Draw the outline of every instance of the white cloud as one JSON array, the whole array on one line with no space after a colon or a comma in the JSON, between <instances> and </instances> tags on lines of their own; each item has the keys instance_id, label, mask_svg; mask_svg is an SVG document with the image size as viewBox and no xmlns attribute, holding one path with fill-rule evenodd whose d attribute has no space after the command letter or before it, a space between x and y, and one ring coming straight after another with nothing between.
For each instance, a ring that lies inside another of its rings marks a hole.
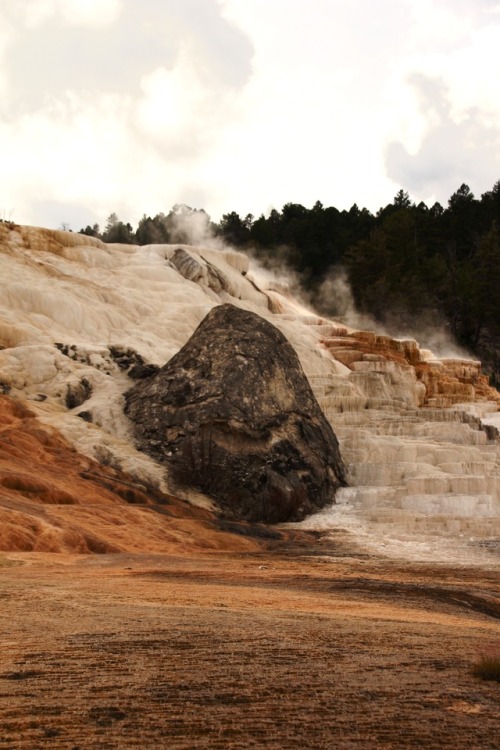
<instances>
[{"instance_id":1,"label":"white cloud","mask_svg":"<svg viewBox=\"0 0 500 750\"><path fill-rule=\"evenodd\" d=\"M15 22L23 27L30 29L35 28L53 15L57 10L57 0L17 0L15 3L11 3L2 9L3 14L10 18Z\"/></svg>"},{"instance_id":2,"label":"white cloud","mask_svg":"<svg viewBox=\"0 0 500 750\"><path fill-rule=\"evenodd\" d=\"M121 0L57 0L58 6L65 20L72 25L94 28L105 27L110 25L116 21L122 9Z\"/></svg>"},{"instance_id":3,"label":"white cloud","mask_svg":"<svg viewBox=\"0 0 500 750\"><path fill-rule=\"evenodd\" d=\"M3 12L14 19L24 27L29 29L36 28L54 16L61 15L67 23L78 26L86 26L92 28L97 28L111 24L116 20L121 9L121 0L15 0Z\"/></svg>"},{"instance_id":4,"label":"white cloud","mask_svg":"<svg viewBox=\"0 0 500 750\"><path fill-rule=\"evenodd\" d=\"M400 141L395 140L388 145L386 153L387 170L393 179L403 185L419 200L430 202L443 199L443 193L447 198L465 181L473 190L480 192L490 188L500 175L500 127L494 122L489 122L478 108L463 110L458 118L454 114L447 88L442 81L414 75L411 82L419 93L420 109L429 125L417 148L411 151Z\"/></svg>"},{"instance_id":5,"label":"white cloud","mask_svg":"<svg viewBox=\"0 0 500 750\"><path fill-rule=\"evenodd\" d=\"M500 64L500 18L498 2L457 0L309 0L153 0L18 0L0 5L0 146L3 156L0 208L14 206L17 221L43 221L43 209L51 214L66 203L72 216L80 204L83 223L102 222L113 209L133 223L145 212L168 211L172 204L185 201L218 217L224 210L257 213L290 201L311 205L318 200L344 209L356 202L374 210L391 200L399 187L407 188L418 201L432 195L443 202L460 183L467 180L476 193L490 188L497 176Z\"/></svg>"},{"instance_id":6,"label":"white cloud","mask_svg":"<svg viewBox=\"0 0 500 750\"><path fill-rule=\"evenodd\" d=\"M117 185L126 183L129 169L133 166L128 149L129 142L126 124L128 113L127 105L113 97L103 97L92 103L72 97L62 104L24 115L13 123L0 127L0 144L9 143L9 151L5 150L2 169L4 180L0 190L0 206L7 205L14 209L14 219L22 222L24 214L30 217L30 206L41 201L56 200L87 204L90 210L101 210L103 205L115 199ZM9 195L5 196L5 186L9 186Z\"/></svg>"},{"instance_id":7,"label":"white cloud","mask_svg":"<svg viewBox=\"0 0 500 750\"><path fill-rule=\"evenodd\" d=\"M171 68L160 67L144 75L141 81L141 97L137 99L135 121L143 136L164 156L175 161L183 160L191 162L205 152L235 114L231 89L211 74L204 57L190 42L184 42L181 46L175 65Z\"/></svg>"},{"instance_id":8,"label":"white cloud","mask_svg":"<svg viewBox=\"0 0 500 750\"><path fill-rule=\"evenodd\" d=\"M135 220L144 212L166 210L186 196L208 197L193 175L196 159L201 159L231 114L234 87L247 76L251 48L245 37L219 16L213 0L192 3L191 9L170 0L143 0L140 12L137 3L124 0L121 14L115 15L113 29L73 30L68 21L90 22L98 4L87 4L84 16L81 3L60 0L59 10L65 8L58 25L48 18L49 9L53 14L57 6L38 4L38 29L20 31L19 15L14 20L15 33L10 39L9 62L2 67L11 84L10 110L0 123L0 147L9 154L3 166L4 181L0 189L0 205L14 205L17 220L30 222L38 218L40 206L55 205L65 200L82 205L82 222L100 220L114 209ZM225 69L221 50L234 54L232 70ZM199 11L191 24L189 10L195 10ZM119 9L118 4L108 4L108 10Z\"/></svg>"},{"instance_id":9,"label":"white cloud","mask_svg":"<svg viewBox=\"0 0 500 750\"><path fill-rule=\"evenodd\" d=\"M386 163L389 176L410 191L417 200L444 202L461 183L467 182L476 193L489 189L500 173L500 161L498 147L500 143L500 102L497 95L500 79L500 60L496 51L500 45L500 16L495 12L500 3L483 1L473 4L461 1L454 3L444 0L423 0L413 4L414 24L410 36L409 54L401 61L399 69L390 80L393 126L387 133Z\"/></svg>"}]
</instances>

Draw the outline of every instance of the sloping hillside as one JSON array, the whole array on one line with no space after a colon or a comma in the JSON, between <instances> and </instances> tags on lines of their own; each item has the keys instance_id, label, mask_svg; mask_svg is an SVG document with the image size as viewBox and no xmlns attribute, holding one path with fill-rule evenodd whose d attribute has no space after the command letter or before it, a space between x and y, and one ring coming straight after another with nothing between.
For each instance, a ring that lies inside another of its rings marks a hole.
<instances>
[{"instance_id":1,"label":"sloping hillside","mask_svg":"<svg viewBox=\"0 0 500 750\"><path fill-rule=\"evenodd\" d=\"M412 341L400 341L371 332L354 331L322 318L260 281L245 255L229 251L174 245L145 246L111 245L80 235L0 223L0 385L6 397L3 408L11 435L2 441L2 471L11 478L4 482L0 502L5 512L12 512L13 495L24 503L25 529L0 540L5 550L34 535L50 548L51 539L73 533L80 534L74 549L91 550L101 505L104 495L102 476L130 484L155 505L154 492L173 495L166 470L135 448L123 409L123 394L133 383L170 359L185 343L212 306L228 302L252 311L274 323L294 347L316 396L339 440L350 486L337 492L337 505L304 522L311 528L349 527L366 540L422 541L431 535L461 545L470 540L494 550L500 531L500 451L494 430L480 421L496 421L500 395L488 386L477 361L439 360ZM174 533L172 517L141 509L140 513L130 505L120 509L121 531L103 535L105 546L129 549L161 545L161 534ZM55 452L50 460L38 458L40 438L33 437L35 416ZM74 468L64 470L72 487L62 482L60 466L67 466L58 442L65 438L67 451L77 451ZM78 484L91 461L104 473L92 488ZM19 431L18 468L8 448L13 430ZM189 492L185 498L207 509L213 506L208 498ZM93 506L84 523L82 507ZM84 503L73 502L76 493L83 493ZM37 526L37 532L28 531L30 522Z\"/></svg>"}]
</instances>

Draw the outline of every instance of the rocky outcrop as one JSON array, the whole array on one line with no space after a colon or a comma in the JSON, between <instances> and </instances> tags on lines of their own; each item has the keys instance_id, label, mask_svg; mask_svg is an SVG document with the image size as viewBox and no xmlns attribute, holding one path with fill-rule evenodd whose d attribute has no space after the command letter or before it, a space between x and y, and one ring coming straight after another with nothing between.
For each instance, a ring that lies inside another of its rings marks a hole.
<instances>
[{"instance_id":1,"label":"rocky outcrop","mask_svg":"<svg viewBox=\"0 0 500 750\"><path fill-rule=\"evenodd\" d=\"M168 464L174 479L184 485L198 487L216 500L227 515L251 521L278 522L299 519L333 501L336 489L344 484L344 469L335 435L317 403L294 350L280 331L258 315L227 304L213 309L202 322L186 345L156 375L135 385L126 395L126 412L133 422L139 447L158 460Z\"/></svg>"},{"instance_id":2,"label":"rocky outcrop","mask_svg":"<svg viewBox=\"0 0 500 750\"><path fill-rule=\"evenodd\" d=\"M454 358L436 359L427 350L421 350L416 341L410 339L402 340L366 331L351 331L333 324L322 338L322 344L334 357L351 371L348 377L353 384L363 386L365 391L374 390L370 386L384 382L386 398L400 399L410 406L423 406L445 408L458 404L491 401L500 406L500 396L497 390L489 386L487 377L481 372L481 362L472 360ZM378 397L380 393L371 393L374 398Z\"/></svg>"},{"instance_id":3,"label":"rocky outcrop","mask_svg":"<svg viewBox=\"0 0 500 750\"><path fill-rule=\"evenodd\" d=\"M229 286L229 282L223 273L212 264L206 261L200 257L196 258L193 253L189 253L181 247L176 249L174 253L170 259L170 263L175 267L182 276L188 280L203 284L217 293L228 290Z\"/></svg>"}]
</instances>

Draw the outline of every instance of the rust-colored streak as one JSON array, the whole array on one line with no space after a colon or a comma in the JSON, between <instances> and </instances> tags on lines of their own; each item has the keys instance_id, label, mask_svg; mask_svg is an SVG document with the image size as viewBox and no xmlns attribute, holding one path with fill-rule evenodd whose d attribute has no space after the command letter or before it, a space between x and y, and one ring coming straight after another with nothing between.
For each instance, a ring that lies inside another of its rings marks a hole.
<instances>
[{"instance_id":1,"label":"rust-colored streak","mask_svg":"<svg viewBox=\"0 0 500 750\"><path fill-rule=\"evenodd\" d=\"M20 402L0 395L0 551L92 552L145 551L170 553L174 551L230 549L235 550L256 550L258 543L250 538L219 530L217 520L210 512L153 488L144 486L125 473L103 466L80 454L53 428L41 424L32 412Z\"/></svg>"}]
</instances>

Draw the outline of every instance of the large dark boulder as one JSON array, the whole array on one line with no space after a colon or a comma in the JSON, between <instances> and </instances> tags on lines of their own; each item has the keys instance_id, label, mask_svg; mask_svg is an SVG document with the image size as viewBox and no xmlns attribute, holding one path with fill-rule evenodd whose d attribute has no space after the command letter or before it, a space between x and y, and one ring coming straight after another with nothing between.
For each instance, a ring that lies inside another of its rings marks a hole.
<instances>
[{"instance_id":1,"label":"large dark boulder","mask_svg":"<svg viewBox=\"0 0 500 750\"><path fill-rule=\"evenodd\" d=\"M270 323L256 314L225 304L211 310L179 353L155 374L135 385L126 395L126 412L133 422L138 446L156 459L170 466L170 475L180 484L199 488L217 501L226 516L252 521L277 522L297 520L333 501L336 489L344 484L344 470L336 437L318 405L295 352L281 332Z\"/></svg>"}]
</instances>

